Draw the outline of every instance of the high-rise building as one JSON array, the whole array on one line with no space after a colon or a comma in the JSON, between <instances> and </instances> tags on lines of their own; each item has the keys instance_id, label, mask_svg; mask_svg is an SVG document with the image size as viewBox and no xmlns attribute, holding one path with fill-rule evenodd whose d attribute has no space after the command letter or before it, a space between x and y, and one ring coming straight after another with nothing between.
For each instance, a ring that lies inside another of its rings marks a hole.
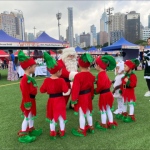
<instances>
[{"instance_id":1,"label":"high-rise building","mask_svg":"<svg viewBox=\"0 0 150 150\"><path fill-rule=\"evenodd\" d=\"M89 33L90 35L90 46L93 46L94 44L94 40L93 33Z\"/></svg>"},{"instance_id":2,"label":"high-rise building","mask_svg":"<svg viewBox=\"0 0 150 150\"><path fill-rule=\"evenodd\" d=\"M85 41L85 47L91 46L91 36L88 32L86 35L84 31L83 34L80 35L80 43L84 43Z\"/></svg>"},{"instance_id":3,"label":"high-rise building","mask_svg":"<svg viewBox=\"0 0 150 150\"><path fill-rule=\"evenodd\" d=\"M1 29L7 33L9 35L13 37L21 40L25 40L25 33L24 18L22 13L18 12L10 12L10 13L6 11L4 11L4 12L0 14L0 29Z\"/></svg>"},{"instance_id":4,"label":"high-rise building","mask_svg":"<svg viewBox=\"0 0 150 150\"><path fill-rule=\"evenodd\" d=\"M115 14L110 16L111 23L109 27L110 32L117 31L123 31L124 33L125 29L125 14L118 12L119 13L115 13Z\"/></svg>"},{"instance_id":5,"label":"high-rise building","mask_svg":"<svg viewBox=\"0 0 150 150\"><path fill-rule=\"evenodd\" d=\"M74 45L79 46L80 44L80 36L77 34L75 34L75 38L76 44Z\"/></svg>"},{"instance_id":6,"label":"high-rise building","mask_svg":"<svg viewBox=\"0 0 150 150\"><path fill-rule=\"evenodd\" d=\"M103 31L108 32L108 26L106 22L108 21L108 18L105 8L104 11L100 20L100 31Z\"/></svg>"},{"instance_id":7,"label":"high-rise building","mask_svg":"<svg viewBox=\"0 0 150 150\"><path fill-rule=\"evenodd\" d=\"M143 27L142 23L140 23L140 37L141 41L143 38L143 34L144 26Z\"/></svg>"},{"instance_id":8,"label":"high-rise building","mask_svg":"<svg viewBox=\"0 0 150 150\"><path fill-rule=\"evenodd\" d=\"M34 34L32 33L28 33L28 41L33 41L34 39Z\"/></svg>"},{"instance_id":9,"label":"high-rise building","mask_svg":"<svg viewBox=\"0 0 150 150\"><path fill-rule=\"evenodd\" d=\"M126 15L125 18L125 38L129 41L133 43L134 43L139 40L140 40L140 14L135 12L136 11L132 11Z\"/></svg>"},{"instance_id":10,"label":"high-rise building","mask_svg":"<svg viewBox=\"0 0 150 150\"><path fill-rule=\"evenodd\" d=\"M64 41L65 40L63 36L61 34L60 36L60 41Z\"/></svg>"},{"instance_id":11,"label":"high-rise building","mask_svg":"<svg viewBox=\"0 0 150 150\"><path fill-rule=\"evenodd\" d=\"M40 31L36 33L36 38L37 38L44 32L46 31Z\"/></svg>"},{"instance_id":12,"label":"high-rise building","mask_svg":"<svg viewBox=\"0 0 150 150\"><path fill-rule=\"evenodd\" d=\"M69 42L69 29L68 28L70 27L67 27L66 32L66 41Z\"/></svg>"},{"instance_id":13,"label":"high-rise building","mask_svg":"<svg viewBox=\"0 0 150 150\"><path fill-rule=\"evenodd\" d=\"M28 35L26 31L25 33L25 40L23 41L28 41Z\"/></svg>"},{"instance_id":14,"label":"high-rise building","mask_svg":"<svg viewBox=\"0 0 150 150\"><path fill-rule=\"evenodd\" d=\"M123 37L123 30L118 30L120 31L114 31L110 32L110 43L112 44L117 41L122 37Z\"/></svg>"},{"instance_id":15,"label":"high-rise building","mask_svg":"<svg viewBox=\"0 0 150 150\"><path fill-rule=\"evenodd\" d=\"M92 33L93 39L93 45L97 45L97 36L96 29L95 25L92 25L90 28L90 32Z\"/></svg>"},{"instance_id":16,"label":"high-rise building","mask_svg":"<svg viewBox=\"0 0 150 150\"><path fill-rule=\"evenodd\" d=\"M146 27L143 29L143 34L142 39L146 41L147 41L147 40L150 36L150 28Z\"/></svg>"},{"instance_id":17,"label":"high-rise building","mask_svg":"<svg viewBox=\"0 0 150 150\"><path fill-rule=\"evenodd\" d=\"M105 31L100 31L100 45L103 45L108 42L108 33Z\"/></svg>"},{"instance_id":18,"label":"high-rise building","mask_svg":"<svg viewBox=\"0 0 150 150\"><path fill-rule=\"evenodd\" d=\"M148 16L148 28L150 28L150 13Z\"/></svg>"},{"instance_id":19,"label":"high-rise building","mask_svg":"<svg viewBox=\"0 0 150 150\"><path fill-rule=\"evenodd\" d=\"M104 45L103 44L108 42L108 23L107 25L108 18L105 8L104 11L100 20L100 45Z\"/></svg>"},{"instance_id":20,"label":"high-rise building","mask_svg":"<svg viewBox=\"0 0 150 150\"><path fill-rule=\"evenodd\" d=\"M68 37L70 46L73 47L74 42L74 38L73 25L73 8L72 7L68 7Z\"/></svg>"},{"instance_id":21,"label":"high-rise building","mask_svg":"<svg viewBox=\"0 0 150 150\"><path fill-rule=\"evenodd\" d=\"M97 35L97 45L100 45L100 32L98 32Z\"/></svg>"}]
</instances>

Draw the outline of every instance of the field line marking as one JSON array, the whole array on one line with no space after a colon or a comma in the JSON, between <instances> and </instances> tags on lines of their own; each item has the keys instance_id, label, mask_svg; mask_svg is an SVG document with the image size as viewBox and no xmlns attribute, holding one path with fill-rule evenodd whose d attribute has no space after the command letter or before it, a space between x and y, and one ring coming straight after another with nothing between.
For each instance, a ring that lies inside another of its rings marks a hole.
<instances>
[{"instance_id":1,"label":"field line marking","mask_svg":"<svg viewBox=\"0 0 150 150\"><path fill-rule=\"evenodd\" d=\"M17 82L15 83L8 84L0 85L0 87L11 86L9 85L19 84L21 82ZM43 80L44 78L40 79L38 79L35 81L39 80Z\"/></svg>"}]
</instances>

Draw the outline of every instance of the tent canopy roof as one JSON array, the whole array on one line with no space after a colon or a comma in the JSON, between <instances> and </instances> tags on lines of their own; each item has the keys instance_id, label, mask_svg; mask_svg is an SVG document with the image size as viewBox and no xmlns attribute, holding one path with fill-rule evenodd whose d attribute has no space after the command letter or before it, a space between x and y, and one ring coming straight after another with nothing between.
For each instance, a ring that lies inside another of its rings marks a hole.
<instances>
[{"instance_id":1,"label":"tent canopy roof","mask_svg":"<svg viewBox=\"0 0 150 150\"><path fill-rule=\"evenodd\" d=\"M2 50L0 50L0 56L9 56L9 54Z\"/></svg>"},{"instance_id":2,"label":"tent canopy roof","mask_svg":"<svg viewBox=\"0 0 150 150\"><path fill-rule=\"evenodd\" d=\"M85 50L84 50L78 46L75 48L76 53L77 52L85 52Z\"/></svg>"},{"instance_id":3,"label":"tent canopy roof","mask_svg":"<svg viewBox=\"0 0 150 150\"><path fill-rule=\"evenodd\" d=\"M33 42L37 42L41 43L39 42L48 43L46 42L51 43L63 43L63 42L55 39L51 37L47 34L44 32L38 37L38 38L32 41Z\"/></svg>"},{"instance_id":4,"label":"tent canopy roof","mask_svg":"<svg viewBox=\"0 0 150 150\"><path fill-rule=\"evenodd\" d=\"M98 49L96 47L92 46L91 49L90 47L88 51L96 51Z\"/></svg>"},{"instance_id":5,"label":"tent canopy roof","mask_svg":"<svg viewBox=\"0 0 150 150\"><path fill-rule=\"evenodd\" d=\"M113 44L109 46L102 48L102 51L115 51L118 50L116 51L123 49L139 49L139 46L135 44L131 43L124 38L122 38L124 37L120 38L120 40L119 40Z\"/></svg>"},{"instance_id":6,"label":"tent canopy roof","mask_svg":"<svg viewBox=\"0 0 150 150\"><path fill-rule=\"evenodd\" d=\"M7 34L2 30L0 30L0 42L21 42L23 41L10 36Z\"/></svg>"}]
</instances>

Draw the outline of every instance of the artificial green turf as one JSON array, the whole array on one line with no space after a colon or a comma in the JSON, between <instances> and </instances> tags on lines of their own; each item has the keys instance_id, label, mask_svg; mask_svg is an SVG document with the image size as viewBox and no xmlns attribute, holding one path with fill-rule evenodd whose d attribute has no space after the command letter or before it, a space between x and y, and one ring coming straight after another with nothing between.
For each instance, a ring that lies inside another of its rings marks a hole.
<instances>
[{"instance_id":1,"label":"artificial green turf","mask_svg":"<svg viewBox=\"0 0 150 150\"><path fill-rule=\"evenodd\" d=\"M147 90L146 82L143 78L143 71L136 71L138 79L138 85L136 89L137 101L135 109L135 113L137 121L136 122L127 124L119 120L117 128L113 130L101 131L95 129L95 134L89 134L85 137L76 137L72 135L71 130L73 128L78 128L78 117L74 115L72 110L67 109L67 116L68 122L66 125L67 137L64 139L57 138L55 141L50 140L49 135L49 123L45 121L46 106L48 95L38 93L37 100L37 111L38 117L35 121L35 128L43 128L43 133L35 142L28 144L23 144L18 142L18 138L17 133L20 130L22 121L20 107L21 99L21 95L19 87L19 84L17 84L6 86L1 86L6 84L15 83L6 80L6 71L0 71L2 74L2 80L0 80L0 145L0 149L13 149L28 150L41 149L45 150L46 149L57 150L61 149L70 150L82 150L87 149L85 150L107 149L150 149L150 137L149 133L150 129L150 112L149 114L150 106L150 98L146 98L143 96ZM100 116L98 112L98 105L97 107L98 100L98 96L95 96L93 103L94 108L93 119L94 124L96 120L100 119ZM44 78L43 77L39 77L35 79L42 79L37 81L39 88ZM114 79L114 72L109 72L110 79ZM96 74L96 71L91 71L95 74ZM116 108L116 100L114 105Z\"/></svg>"}]
</instances>

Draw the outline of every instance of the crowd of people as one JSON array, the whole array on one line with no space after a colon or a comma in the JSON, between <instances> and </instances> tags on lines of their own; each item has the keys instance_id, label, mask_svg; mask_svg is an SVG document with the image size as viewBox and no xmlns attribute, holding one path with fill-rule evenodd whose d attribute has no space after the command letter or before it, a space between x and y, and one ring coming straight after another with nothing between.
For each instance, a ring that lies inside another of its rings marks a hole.
<instances>
[{"instance_id":1,"label":"crowd of people","mask_svg":"<svg viewBox=\"0 0 150 150\"><path fill-rule=\"evenodd\" d=\"M47 93L49 97L47 102L46 113L46 119L49 123L50 127L50 134L49 132L50 139L55 140L59 136L62 138L64 138L66 134L66 124L67 120L66 111L66 107L70 98L70 108L74 109L74 114L79 114L79 126L77 129L73 128L71 132L75 136L80 136L78 137L86 136L88 132L92 134L95 132L95 128L101 130L105 131L109 128L110 129L115 129L118 124L113 118L113 114L111 110L114 101L114 97L117 98L118 106L117 110L114 113L118 119L121 119L122 121L127 123L135 121L134 108L135 102L136 100L134 90L136 86L137 82L137 78L133 70L140 64L138 59L124 61L119 61L116 67L116 61L113 57L109 55L105 55L101 57L97 57L95 60L95 67L98 73L96 77L90 72L90 67L94 60L94 59L90 54L86 53L82 54L77 62L77 54L74 48L67 48L63 50L60 59L57 61L47 53L45 51L43 56L47 66L47 70L50 72L51 76L43 81L43 83L40 88L40 93ZM35 79L29 75L35 72L36 63L33 58L28 57L20 50L18 57L21 67L24 69L25 73L20 83L20 87L22 94L22 101L20 107L24 117L22 124L21 129L18 133L19 139L18 137L19 142L25 143L29 143L35 141L37 136L42 135L42 129L35 129L34 122L35 117L36 119L36 105L37 85ZM99 96L98 101L98 105L100 113L101 119L93 124L93 119L92 115L93 107L92 101L97 93ZM114 81L110 80L107 74L107 71L115 69L116 77ZM60 128L58 132L56 132L56 127L58 120ZM114 86L113 91L110 90L111 86ZM77 64L79 65L80 71L78 71ZM127 111L127 105L129 105L129 111ZM96 84L96 88L94 88L94 84Z\"/></svg>"}]
</instances>

